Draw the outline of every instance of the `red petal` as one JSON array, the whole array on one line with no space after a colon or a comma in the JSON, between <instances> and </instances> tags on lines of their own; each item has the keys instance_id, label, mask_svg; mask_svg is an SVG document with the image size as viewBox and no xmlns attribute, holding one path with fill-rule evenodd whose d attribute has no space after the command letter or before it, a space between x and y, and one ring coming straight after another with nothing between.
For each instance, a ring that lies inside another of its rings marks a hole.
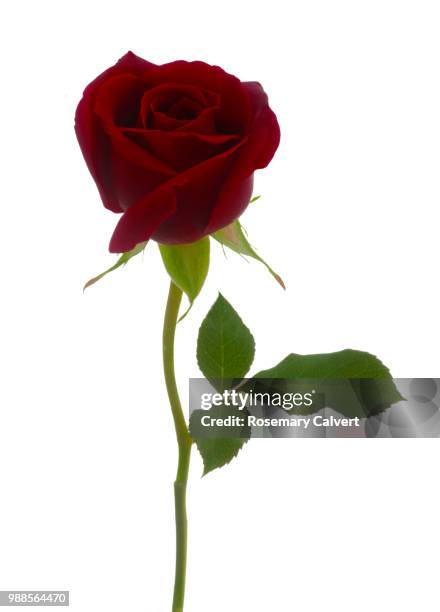
<instances>
[{"instance_id":1,"label":"red petal","mask_svg":"<svg viewBox=\"0 0 440 612\"><path fill-rule=\"evenodd\" d=\"M240 217L249 204L252 195L253 185L253 173L251 175L241 180L231 180L227 181L223 188L211 213L210 220L205 233L210 234L228 225Z\"/></svg>"},{"instance_id":2,"label":"red petal","mask_svg":"<svg viewBox=\"0 0 440 612\"><path fill-rule=\"evenodd\" d=\"M119 75L108 80L100 89L96 97L95 106L95 115L99 117L102 128L108 139L106 165L111 175L113 194L119 205L119 210L126 210L139 199L176 174L175 170L157 158L150 152L132 139L126 136L123 128L117 123L124 123L133 108L138 112L138 102L145 89L145 83L141 78L131 75Z\"/></svg>"},{"instance_id":3,"label":"red petal","mask_svg":"<svg viewBox=\"0 0 440 612\"><path fill-rule=\"evenodd\" d=\"M184 171L214 156L224 152L238 142L239 137L231 135L209 135L176 131L166 132L158 130L126 129L124 134L147 150L156 157L178 172Z\"/></svg>"},{"instance_id":4,"label":"red petal","mask_svg":"<svg viewBox=\"0 0 440 612\"><path fill-rule=\"evenodd\" d=\"M280 139L280 130L276 116L270 108L268 104L268 98L261 85L256 82L248 82L243 84L248 92L253 107L254 117L253 125L250 134L248 147L254 147L259 152L255 156L255 169L266 167L273 157L279 145Z\"/></svg>"},{"instance_id":5,"label":"red petal","mask_svg":"<svg viewBox=\"0 0 440 612\"><path fill-rule=\"evenodd\" d=\"M151 69L155 67L155 65L137 56L133 52L128 52L113 66L105 71L90 83L84 91L83 96L76 110L75 123L75 130L85 160L91 174L96 183L104 205L115 212L121 211L118 200L114 196L111 174L106 162L109 154L109 146L108 137L103 133L98 120L94 114L94 106L97 92L101 86L109 78L116 75L127 73L135 75L145 74Z\"/></svg>"},{"instance_id":6,"label":"red petal","mask_svg":"<svg viewBox=\"0 0 440 612\"><path fill-rule=\"evenodd\" d=\"M218 199L223 187L225 179L233 167L238 154L241 143L231 146L227 151L209 159L189 169L169 181L174 185L176 197L176 213L159 227L152 237L159 242L170 244L192 242L199 239L208 233L207 229L211 215L212 210Z\"/></svg>"},{"instance_id":7,"label":"red petal","mask_svg":"<svg viewBox=\"0 0 440 612\"><path fill-rule=\"evenodd\" d=\"M218 107L210 107L204 109L194 120L186 120L176 119L158 111L152 111L150 116L151 118L151 129L155 129L167 131L184 132L191 132L201 134L216 134L216 129L215 118L218 111Z\"/></svg>"},{"instance_id":8,"label":"red petal","mask_svg":"<svg viewBox=\"0 0 440 612\"><path fill-rule=\"evenodd\" d=\"M247 202L243 205L243 198L252 183L253 172L268 165L278 147L280 139L280 129L275 115L268 105L267 96L259 83L244 83L252 103L254 114L254 120L248 136L242 147L240 148L237 161L225 182L223 188L213 209L207 231L211 233L227 225L244 211L250 199L251 193ZM231 218L231 212L237 216Z\"/></svg>"},{"instance_id":9,"label":"red petal","mask_svg":"<svg viewBox=\"0 0 440 612\"><path fill-rule=\"evenodd\" d=\"M120 219L115 229L110 242L109 249L113 253L121 253L131 250L139 243L149 240L156 229L175 212L176 208L175 194L171 185L168 184L160 187L145 197L141 199L134 205L126 211Z\"/></svg>"},{"instance_id":10,"label":"red petal","mask_svg":"<svg viewBox=\"0 0 440 612\"><path fill-rule=\"evenodd\" d=\"M172 170L141 147L135 144L123 134L123 128L135 127L136 121L135 117L132 125L128 121L124 126L124 115L130 112L133 105L138 113L138 102L145 88L144 80L130 75L120 75L110 79L101 87L96 99L94 108L96 115L100 118L103 128L119 151L125 155L131 161L159 173L163 173L165 178L175 174Z\"/></svg>"},{"instance_id":11,"label":"red petal","mask_svg":"<svg viewBox=\"0 0 440 612\"><path fill-rule=\"evenodd\" d=\"M248 93L241 82L234 76L229 74L217 66L212 66L200 61L193 62L175 61L155 68L148 72L147 81L150 86L154 86L169 82L182 83L196 86L221 95L221 107L218 112L217 118L219 130L223 133L241 134L246 133L251 119L252 110Z\"/></svg>"}]
</instances>

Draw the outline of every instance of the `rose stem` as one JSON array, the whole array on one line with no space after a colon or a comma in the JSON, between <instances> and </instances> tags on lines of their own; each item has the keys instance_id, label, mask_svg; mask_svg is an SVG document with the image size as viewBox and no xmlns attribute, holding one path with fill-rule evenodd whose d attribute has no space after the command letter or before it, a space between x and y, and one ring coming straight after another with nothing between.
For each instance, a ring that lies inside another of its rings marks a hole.
<instances>
[{"instance_id":1,"label":"rose stem","mask_svg":"<svg viewBox=\"0 0 440 612\"><path fill-rule=\"evenodd\" d=\"M176 560L175 579L172 612L182 612L184 604L187 552L187 528L186 495L192 441L190 437L178 394L175 376L174 361L174 343L177 320L183 292L171 281L165 314L163 332L163 363L166 385L175 428L178 447L178 467L174 485L175 505L176 537Z\"/></svg>"}]
</instances>

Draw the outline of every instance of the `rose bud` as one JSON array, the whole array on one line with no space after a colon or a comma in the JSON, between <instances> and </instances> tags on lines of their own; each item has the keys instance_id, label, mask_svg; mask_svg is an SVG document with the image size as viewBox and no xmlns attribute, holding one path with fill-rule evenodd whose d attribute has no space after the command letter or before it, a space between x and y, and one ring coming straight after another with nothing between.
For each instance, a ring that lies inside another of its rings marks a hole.
<instances>
[{"instance_id":1,"label":"rose bud","mask_svg":"<svg viewBox=\"0 0 440 612\"><path fill-rule=\"evenodd\" d=\"M218 67L201 62L177 61L162 65L155 65L129 52L114 65L95 79L85 90L76 112L75 129L86 163L96 184L105 207L121 215L110 242L110 252L125 252L151 238L160 243L173 244L193 242L229 224L240 216L247 206L251 197L254 171L267 166L279 145L280 133L276 117L269 107L267 96L259 83L241 81Z\"/></svg>"}]
</instances>

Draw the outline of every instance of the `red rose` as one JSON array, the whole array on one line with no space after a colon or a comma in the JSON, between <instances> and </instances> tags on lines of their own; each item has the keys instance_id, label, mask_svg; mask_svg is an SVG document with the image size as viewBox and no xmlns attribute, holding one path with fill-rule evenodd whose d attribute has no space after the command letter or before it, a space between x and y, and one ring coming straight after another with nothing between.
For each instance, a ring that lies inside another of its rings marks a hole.
<instances>
[{"instance_id":1,"label":"red rose","mask_svg":"<svg viewBox=\"0 0 440 612\"><path fill-rule=\"evenodd\" d=\"M144 60L129 52L88 86L77 108L75 129L86 162L99 190L104 206L122 215L110 241L110 252L124 252L151 238L159 242L171 244L192 242L227 225L239 217L247 206L251 196L254 170L267 166L278 147L280 134L276 117L268 105L267 96L258 82L241 82L218 67L199 62L178 61L158 66Z\"/></svg>"}]
</instances>

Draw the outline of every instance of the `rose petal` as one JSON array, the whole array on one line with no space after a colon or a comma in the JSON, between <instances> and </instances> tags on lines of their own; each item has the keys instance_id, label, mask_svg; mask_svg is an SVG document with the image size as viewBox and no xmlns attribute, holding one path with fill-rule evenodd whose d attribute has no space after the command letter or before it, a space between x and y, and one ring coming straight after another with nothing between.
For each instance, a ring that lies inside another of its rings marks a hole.
<instances>
[{"instance_id":1,"label":"rose petal","mask_svg":"<svg viewBox=\"0 0 440 612\"><path fill-rule=\"evenodd\" d=\"M208 100L201 89L194 86L171 82L153 87L144 92L141 102L139 116L141 126L145 128L150 127L149 118L150 112L156 111L168 114L169 109L183 98L187 98L197 103L199 110L209 105Z\"/></svg>"},{"instance_id":2,"label":"rose petal","mask_svg":"<svg viewBox=\"0 0 440 612\"><path fill-rule=\"evenodd\" d=\"M268 107L260 113L259 119L255 124L254 129L243 144L238 154L236 162L230 173L226 178L223 187L215 204L212 208L210 219L207 229L209 234L227 225L242 214L249 203L251 192L248 201L244 204L242 198L247 189L246 185L250 185L253 173L257 169L265 167L271 160L278 146L279 140L279 127L274 113Z\"/></svg>"},{"instance_id":3,"label":"rose petal","mask_svg":"<svg viewBox=\"0 0 440 612\"><path fill-rule=\"evenodd\" d=\"M223 133L242 134L246 133L251 121L252 109L249 96L239 79L229 74L217 66L212 66L200 61L193 62L177 61L155 67L149 71L146 80L151 87L168 82L183 83L193 85L215 93L219 93L221 97L221 107L218 112L217 123L218 131Z\"/></svg>"},{"instance_id":4,"label":"rose petal","mask_svg":"<svg viewBox=\"0 0 440 612\"><path fill-rule=\"evenodd\" d=\"M133 162L153 170L158 173L162 172L165 177L172 175L173 171L141 147L135 144L125 136L122 127L135 127L137 118L133 118L133 126L128 121L124 123L124 118L133 113L130 109L134 106L137 110L146 85L141 78L130 75L120 75L109 80L101 87L96 98L94 110L96 114L100 119L104 130L122 153Z\"/></svg>"},{"instance_id":5,"label":"rose petal","mask_svg":"<svg viewBox=\"0 0 440 612\"><path fill-rule=\"evenodd\" d=\"M280 139L280 128L276 116L270 108L268 104L268 98L260 83L256 82L247 82L243 84L248 92L253 108L254 116L252 135L249 142L249 146L254 146L259 149L259 153L256 157L256 168L262 169L268 165L273 157L279 145Z\"/></svg>"},{"instance_id":6,"label":"rose petal","mask_svg":"<svg viewBox=\"0 0 440 612\"><path fill-rule=\"evenodd\" d=\"M216 134L215 116L218 108L211 107L203 110L200 113L195 119L189 121L187 120L176 119L158 111L152 111L150 115L151 124L149 129L154 129L167 131L184 132L191 132L201 134Z\"/></svg>"},{"instance_id":7,"label":"rose petal","mask_svg":"<svg viewBox=\"0 0 440 612\"><path fill-rule=\"evenodd\" d=\"M230 174L226 179L222 190L216 203L213 207L208 227L209 234L225 226L235 218L225 222L231 215L231 211L235 212L237 218L242 214L248 203L243 206L242 201L243 195L246 191L246 184L250 185L249 180L255 170L267 167L280 143L280 129L275 115L268 105L267 96L259 83L245 83L253 107L254 115L253 125L247 138L240 149L236 162Z\"/></svg>"},{"instance_id":8,"label":"rose petal","mask_svg":"<svg viewBox=\"0 0 440 612\"><path fill-rule=\"evenodd\" d=\"M241 216L249 204L252 195L253 185L253 173L245 178L240 180L236 178L227 181L219 195L215 205L212 209L209 222L206 229L206 233L210 234L228 225Z\"/></svg>"},{"instance_id":9,"label":"rose petal","mask_svg":"<svg viewBox=\"0 0 440 612\"><path fill-rule=\"evenodd\" d=\"M151 237L161 243L174 244L196 241L208 233L207 229L213 209L220 195L225 179L233 167L242 143L238 142L226 151L186 170L169 181L173 184L176 197L176 212L156 230ZM249 198L244 205L248 204Z\"/></svg>"},{"instance_id":10,"label":"rose petal","mask_svg":"<svg viewBox=\"0 0 440 612\"><path fill-rule=\"evenodd\" d=\"M160 187L143 198L125 212L120 219L113 233L109 246L110 253L120 253L132 250L137 244L149 240L156 229L168 218L176 211L176 203L174 191L171 184L167 184Z\"/></svg>"},{"instance_id":11,"label":"rose petal","mask_svg":"<svg viewBox=\"0 0 440 612\"><path fill-rule=\"evenodd\" d=\"M216 133L215 115L220 107L220 95L192 86L175 83L167 83L150 89L143 94L138 122L138 127L167 130L186 131L201 133ZM181 101L181 95L193 99L200 105L201 111L192 119L179 119L174 116L170 116L169 111ZM167 98L174 102L166 112L164 105L160 106L160 101L164 102Z\"/></svg>"},{"instance_id":12,"label":"rose petal","mask_svg":"<svg viewBox=\"0 0 440 612\"><path fill-rule=\"evenodd\" d=\"M113 66L105 71L90 83L84 91L83 96L77 108L75 118L75 130L85 160L89 170L99 190L104 206L115 212L120 212L119 202L114 196L111 173L106 163L109 147L108 138L103 132L93 110L97 92L102 84L110 77L125 73L136 75L144 74L154 67L155 65L137 56L132 52L128 52Z\"/></svg>"},{"instance_id":13,"label":"rose petal","mask_svg":"<svg viewBox=\"0 0 440 612\"><path fill-rule=\"evenodd\" d=\"M240 137L231 135L208 135L178 131L166 132L158 130L126 129L124 134L138 144L147 149L156 157L178 172L184 171L208 159L225 151L238 141Z\"/></svg>"},{"instance_id":14,"label":"rose petal","mask_svg":"<svg viewBox=\"0 0 440 612\"><path fill-rule=\"evenodd\" d=\"M124 130L119 124L126 122L136 121L134 115L138 110L138 104L146 86L141 78L131 75L120 75L110 79L100 88L95 101L95 112L108 139L106 163L111 174L113 194L119 206L119 210L126 210L139 199L176 174L175 170L157 158L147 149L125 135Z\"/></svg>"}]
</instances>

